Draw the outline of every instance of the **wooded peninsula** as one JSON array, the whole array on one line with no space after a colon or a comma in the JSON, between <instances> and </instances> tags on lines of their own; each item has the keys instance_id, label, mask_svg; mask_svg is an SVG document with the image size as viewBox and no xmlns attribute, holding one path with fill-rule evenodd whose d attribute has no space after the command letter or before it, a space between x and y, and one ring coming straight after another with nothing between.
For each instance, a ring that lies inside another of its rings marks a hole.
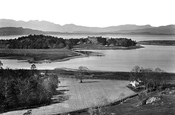
<instances>
[{"instance_id":1,"label":"wooded peninsula","mask_svg":"<svg viewBox=\"0 0 175 115\"><path fill-rule=\"evenodd\" d=\"M89 37L89 36L86 38L76 38L64 39L60 37L60 38L52 36L44 35L29 35L27 36L23 36L16 39L2 40L0 40L0 48L2 49L6 48L11 49L56 49L65 48L70 49L74 47L75 46L85 44L93 44L102 45L107 47L108 46L117 46L126 47L135 46L137 42L130 39L124 38L105 38L101 36L99 37Z\"/></svg>"},{"instance_id":2,"label":"wooded peninsula","mask_svg":"<svg viewBox=\"0 0 175 115\"><path fill-rule=\"evenodd\" d=\"M47 62L58 61L62 61L77 57L87 56L94 55L98 56L102 56L103 54L96 53L92 52L79 52L75 50L79 49L90 49L94 50L99 49L97 50L116 49L133 49L142 47L137 45L136 41L135 41L125 38L106 38L99 36L101 37L95 37L79 38L75 38L65 39L52 36L42 35L30 35L26 36L23 36L16 39L2 40L0 40L0 50L1 58L16 59L22 60L26 60L30 63L38 63Z\"/></svg>"}]
</instances>

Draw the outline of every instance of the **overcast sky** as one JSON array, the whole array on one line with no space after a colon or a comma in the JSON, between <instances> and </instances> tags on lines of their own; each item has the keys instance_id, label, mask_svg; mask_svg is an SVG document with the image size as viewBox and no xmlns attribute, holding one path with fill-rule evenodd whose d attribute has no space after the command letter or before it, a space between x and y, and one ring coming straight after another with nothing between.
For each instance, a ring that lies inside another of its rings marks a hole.
<instances>
[{"instance_id":1,"label":"overcast sky","mask_svg":"<svg viewBox=\"0 0 175 115\"><path fill-rule=\"evenodd\" d=\"M0 0L0 19L10 19L27 21L30 20L44 20L52 22L63 25L72 23L78 25L88 26L95 27L99 27L114 26L126 24L131 24L144 25L149 24L153 26L158 26L171 24L175 24L175 0Z\"/></svg>"}]
</instances>

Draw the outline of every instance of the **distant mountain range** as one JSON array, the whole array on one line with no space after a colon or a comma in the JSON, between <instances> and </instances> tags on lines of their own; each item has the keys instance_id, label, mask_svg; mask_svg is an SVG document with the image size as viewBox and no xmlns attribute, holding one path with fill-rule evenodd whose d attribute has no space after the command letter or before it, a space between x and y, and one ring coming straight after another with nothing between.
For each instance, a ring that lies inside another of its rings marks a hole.
<instances>
[{"instance_id":1,"label":"distant mountain range","mask_svg":"<svg viewBox=\"0 0 175 115\"><path fill-rule=\"evenodd\" d=\"M26 22L24 21L18 21L6 19L0 19L0 33L1 37L3 34L4 36L9 35L15 35L34 34L50 34L69 33L102 33L121 34L167 34L174 35L175 33L175 25L169 25L165 26L153 27L150 25L145 25L141 26L128 24L126 25L114 26L99 28L101 27L90 27L80 26L72 24L67 24L62 26L58 24L56 24L46 21L42 21L34 20Z\"/></svg>"},{"instance_id":2,"label":"distant mountain range","mask_svg":"<svg viewBox=\"0 0 175 115\"><path fill-rule=\"evenodd\" d=\"M1 28L0 29L0 36L4 36L15 35L22 35L37 34L46 34L46 32L40 31L39 30L25 29L21 27L3 27Z\"/></svg>"}]
</instances>

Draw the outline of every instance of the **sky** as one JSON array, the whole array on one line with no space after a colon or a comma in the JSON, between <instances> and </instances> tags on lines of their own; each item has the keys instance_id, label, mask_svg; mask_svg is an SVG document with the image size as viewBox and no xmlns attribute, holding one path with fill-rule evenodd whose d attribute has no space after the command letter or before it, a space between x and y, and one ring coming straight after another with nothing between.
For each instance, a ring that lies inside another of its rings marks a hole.
<instances>
[{"instance_id":1,"label":"sky","mask_svg":"<svg viewBox=\"0 0 175 115\"><path fill-rule=\"evenodd\" d=\"M43 20L52 22L58 24L62 25L67 24L73 24L92 27L100 27L115 26L119 25L128 24L145 25L149 24L153 26L160 26L164 25L175 24L175 0L0 0L0 19L10 19L27 21L32 20L39 20L39 21Z\"/></svg>"}]
</instances>

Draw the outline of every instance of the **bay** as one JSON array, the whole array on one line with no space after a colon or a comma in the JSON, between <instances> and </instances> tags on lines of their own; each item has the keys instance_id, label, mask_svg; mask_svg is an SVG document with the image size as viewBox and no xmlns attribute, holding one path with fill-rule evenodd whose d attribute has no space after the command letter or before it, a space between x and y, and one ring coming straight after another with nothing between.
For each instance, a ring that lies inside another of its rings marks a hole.
<instances>
[{"instance_id":1,"label":"bay","mask_svg":"<svg viewBox=\"0 0 175 115\"><path fill-rule=\"evenodd\" d=\"M162 46L144 45L145 48L129 50L91 50L91 51L103 53L106 56L99 57L93 56L89 57L77 58L69 60L62 62L56 62L48 63L36 64L37 68L40 69L45 69L64 68L71 68L76 69L80 66L85 66L92 70L111 71L131 71L132 68L137 65L137 66L141 66L145 68L156 68L158 67L168 72L175 72L175 46ZM85 38L88 36L98 36L118 38L122 37L123 38L131 38L131 39L136 41L147 40L175 40L175 36L173 35L132 35L112 34L62 34L56 34L58 35L53 35L51 36L61 37L66 39L71 38ZM31 64L25 61L12 59L0 59L3 62L4 68L8 67L14 69L30 69ZM19 37L22 35L19 35L15 36L0 36L0 39L14 39Z\"/></svg>"},{"instance_id":2,"label":"bay","mask_svg":"<svg viewBox=\"0 0 175 115\"><path fill-rule=\"evenodd\" d=\"M89 50L91 51L103 53L106 56L98 57L94 56L79 58L72 59L67 61L59 62L48 63L36 64L37 69L46 69L65 68L71 68L76 69L80 66L84 66L88 67L91 70L112 71L131 71L131 69L135 66L140 66L146 68L155 68L159 67L167 72L175 72L175 46L162 46L148 45L144 45L145 48L129 50ZM8 67L13 69L17 69L21 68L26 69L30 69L31 64L28 63L23 61L11 59L0 59L3 63L4 64L4 68Z\"/></svg>"}]
</instances>

